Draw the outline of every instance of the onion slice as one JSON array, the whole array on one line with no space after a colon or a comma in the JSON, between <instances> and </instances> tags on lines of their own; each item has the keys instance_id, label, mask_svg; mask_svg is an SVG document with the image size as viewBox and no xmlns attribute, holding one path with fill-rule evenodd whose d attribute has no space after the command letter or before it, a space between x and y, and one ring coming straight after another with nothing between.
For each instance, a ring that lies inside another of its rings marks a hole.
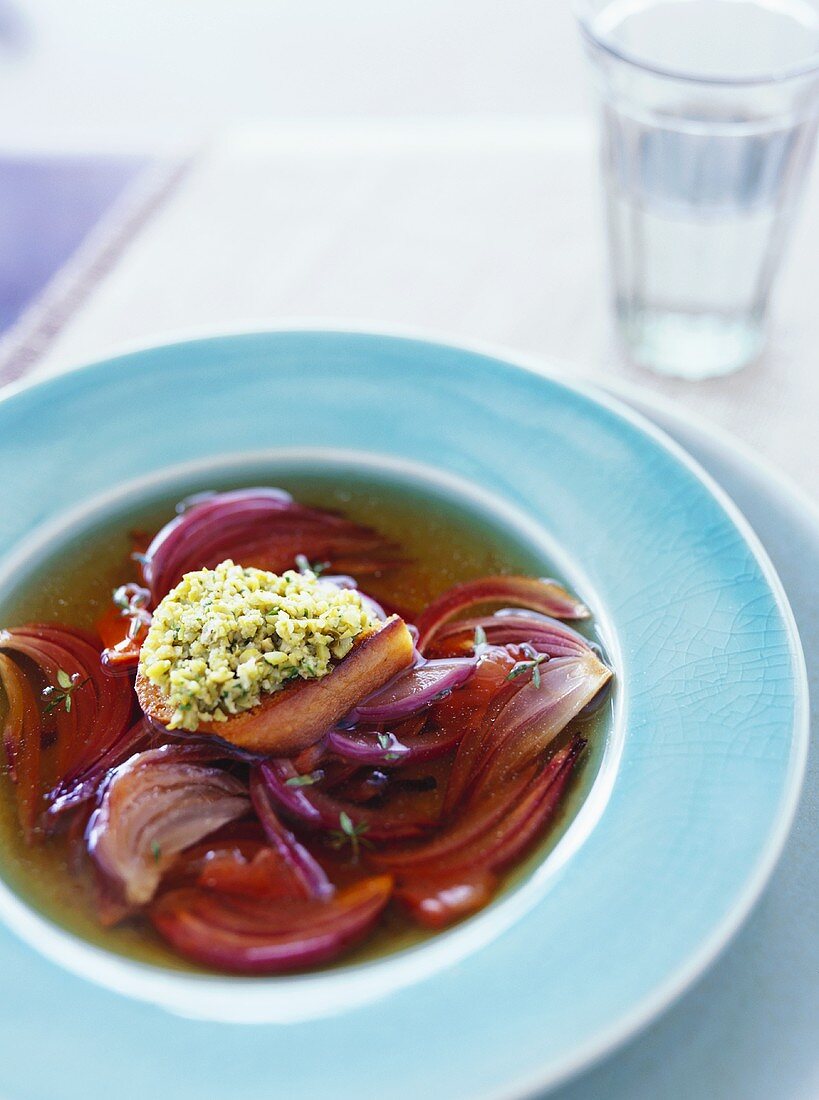
<instances>
[{"instance_id":1,"label":"onion slice","mask_svg":"<svg viewBox=\"0 0 819 1100\"><path fill-rule=\"evenodd\" d=\"M214 759L212 750L191 746L166 745L131 757L111 773L100 804L90 818L86 834L89 853L103 874L119 888L126 902L132 905L144 904L151 899L165 871L181 851L249 810L250 804L245 786L225 771L202 762Z\"/></svg>"},{"instance_id":2,"label":"onion slice","mask_svg":"<svg viewBox=\"0 0 819 1100\"><path fill-rule=\"evenodd\" d=\"M491 899L497 888L497 878L490 872L480 870L460 875L455 879L442 879L410 880L399 884L395 890L395 896L418 924L431 929L440 929L484 907Z\"/></svg>"},{"instance_id":3,"label":"onion slice","mask_svg":"<svg viewBox=\"0 0 819 1100\"><path fill-rule=\"evenodd\" d=\"M543 754L562 730L596 697L611 677L611 671L591 652L580 658L560 658L541 666L539 683L530 679L500 712L496 719L493 734L472 779L470 798L475 799L527 766Z\"/></svg>"},{"instance_id":4,"label":"onion slice","mask_svg":"<svg viewBox=\"0 0 819 1100\"><path fill-rule=\"evenodd\" d=\"M282 823L276 814L269 791L258 769L251 771L250 788L252 803L269 843L275 850L283 864L287 867L298 890L296 895L306 898L325 899L333 895L334 889L323 869L308 851Z\"/></svg>"},{"instance_id":5,"label":"onion slice","mask_svg":"<svg viewBox=\"0 0 819 1100\"><path fill-rule=\"evenodd\" d=\"M296 555L302 555L312 562L330 563L340 573L365 573L387 568L396 561L396 548L376 532L332 513L298 504L283 490L264 487L221 493L201 494L183 503L183 511L158 532L143 557L143 572L155 605L188 571L214 566L229 557L246 566L256 566L279 573L295 567Z\"/></svg>"},{"instance_id":6,"label":"onion slice","mask_svg":"<svg viewBox=\"0 0 819 1100\"><path fill-rule=\"evenodd\" d=\"M6 691L22 695L25 706L12 708L9 717L15 719L18 745L11 731L5 739L13 776L19 776L18 789L24 832L31 843L44 798L67 781L78 776L108 754L125 735L131 724L133 695L129 682L111 680L101 670L99 647L90 636L77 629L50 624L31 624L0 632L0 653L7 655L4 662ZM42 710L36 695L45 681L50 693L47 704ZM9 657L14 660L18 673L10 672ZM27 689L20 688L20 675L27 682ZM15 663L22 658L26 668ZM19 714L26 716L21 726Z\"/></svg>"},{"instance_id":7,"label":"onion slice","mask_svg":"<svg viewBox=\"0 0 819 1100\"><path fill-rule=\"evenodd\" d=\"M135 753L149 749L154 735L152 728L145 719L141 718L121 734L119 738L90 764L84 768L77 769L66 777L51 790L48 796L50 803L46 811L45 824L49 832L66 812L74 809L92 799L109 772Z\"/></svg>"},{"instance_id":8,"label":"onion slice","mask_svg":"<svg viewBox=\"0 0 819 1100\"><path fill-rule=\"evenodd\" d=\"M589 641L576 631L553 618L524 609L503 610L492 615L459 620L446 624L436 632L433 642L428 648L437 655L473 652L476 632L483 631L487 644L496 646L524 645L553 657L573 656L587 652L591 647Z\"/></svg>"},{"instance_id":9,"label":"onion slice","mask_svg":"<svg viewBox=\"0 0 819 1100\"><path fill-rule=\"evenodd\" d=\"M345 763L389 769L428 762L444 756L458 744L463 733L462 728L454 721L446 728L440 728L434 723L425 723L422 716L420 731L403 733L399 724L394 731L349 730L333 729L326 737L327 747Z\"/></svg>"},{"instance_id":10,"label":"onion slice","mask_svg":"<svg viewBox=\"0 0 819 1100\"><path fill-rule=\"evenodd\" d=\"M512 575L487 577L453 586L429 605L415 621L419 631L418 649L424 654L435 635L444 624L472 607L493 603L513 604L539 611L559 619L583 619L589 617L589 609L554 580Z\"/></svg>"},{"instance_id":11,"label":"onion slice","mask_svg":"<svg viewBox=\"0 0 819 1100\"><path fill-rule=\"evenodd\" d=\"M406 760L412 750L391 732L365 733L351 732L335 728L327 734L326 740L328 748L347 763L365 766L386 767L393 766Z\"/></svg>"},{"instance_id":12,"label":"onion slice","mask_svg":"<svg viewBox=\"0 0 819 1100\"><path fill-rule=\"evenodd\" d=\"M448 692L464 683L476 668L477 657L434 660L425 660L395 677L383 688L368 697L354 709L348 717L351 723L379 723L399 721L429 706Z\"/></svg>"},{"instance_id":13,"label":"onion slice","mask_svg":"<svg viewBox=\"0 0 819 1100\"><path fill-rule=\"evenodd\" d=\"M337 799L314 785L295 785L300 777L289 760L272 758L260 765L260 773L271 799L290 817L314 829L334 833L339 830L344 815L367 841L393 839L418 835L436 822L425 814L408 812L405 807L398 811L387 806L371 809Z\"/></svg>"},{"instance_id":14,"label":"onion slice","mask_svg":"<svg viewBox=\"0 0 819 1100\"><path fill-rule=\"evenodd\" d=\"M418 869L437 861L445 863L465 850L487 832L496 828L511 811L527 789L536 771L533 767L527 773L519 775L478 803L469 806L447 827L428 840L412 843L405 846L392 846L384 851L371 855L369 860L375 865L401 874L418 873Z\"/></svg>"},{"instance_id":15,"label":"onion slice","mask_svg":"<svg viewBox=\"0 0 819 1100\"><path fill-rule=\"evenodd\" d=\"M541 833L558 808L585 743L582 738L576 737L555 754L542 770L527 782L522 792L518 783L511 784L504 792L477 804L464 818L426 844L404 852L380 853L371 859L379 866L393 870L398 876L398 895L408 900L412 912L423 923L434 921L440 926L485 903L486 878L482 882L483 890L463 890L469 884L475 885L475 877L499 872L519 858Z\"/></svg>"},{"instance_id":16,"label":"onion slice","mask_svg":"<svg viewBox=\"0 0 819 1100\"><path fill-rule=\"evenodd\" d=\"M536 680L532 670L507 682L491 701L480 724L469 729L459 744L450 775L444 806L445 815L451 814L460 802L504 780L509 774L524 768L542 754L560 732L595 698L611 677L611 671L590 648L578 656L551 659L538 665Z\"/></svg>"},{"instance_id":17,"label":"onion slice","mask_svg":"<svg viewBox=\"0 0 819 1100\"><path fill-rule=\"evenodd\" d=\"M150 916L155 928L181 954L202 964L235 973L256 974L285 973L326 962L338 956L362 939L375 923L392 895L392 878L388 875L377 875L363 880L343 890L327 901L272 901L262 898L243 897L192 887L165 892L151 907Z\"/></svg>"},{"instance_id":18,"label":"onion slice","mask_svg":"<svg viewBox=\"0 0 819 1100\"><path fill-rule=\"evenodd\" d=\"M18 813L21 827L27 843L33 843L42 795L40 771L41 747L41 728L39 711L34 694L22 671L7 655L0 653L0 679L6 694L8 705L8 712L3 732L3 742L11 776L16 786Z\"/></svg>"},{"instance_id":19,"label":"onion slice","mask_svg":"<svg viewBox=\"0 0 819 1100\"><path fill-rule=\"evenodd\" d=\"M235 844L232 848L210 851L206 855L195 884L218 892L256 898L263 898L268 901L304 898L300 881L293 875L292 870L275 849L264 844L256 844L252 853L245 851L250 846L246 844L241 847Z\"/></svg>"}]
</instances>

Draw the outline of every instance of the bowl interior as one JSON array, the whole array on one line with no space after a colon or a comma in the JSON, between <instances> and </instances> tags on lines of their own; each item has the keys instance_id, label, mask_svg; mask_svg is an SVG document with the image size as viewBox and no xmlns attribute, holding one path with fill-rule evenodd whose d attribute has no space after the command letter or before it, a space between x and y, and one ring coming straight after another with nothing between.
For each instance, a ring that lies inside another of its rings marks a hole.
<instances>
[{"instance_id":1,"label":"bowl interior","mask_svg":"<svg viewBox=\"0 0 819 1100\"><path fill-rule=\"evenodd\" d=\"M501 570L557 578L591 604L592 598L581 568L538 522L480 487L423 466L376 456L273 451L265 455L224 457L174 468L128 484L34 532L0 572L0 614L4 625L60 619L91 630L121 578L129 550L128 531L154 531L171 517L178 501L196 492L264 484L288 489L299 501L340 510L398 540L423 575L431 539L453 563L437 588ZM0 876L15 898L54 926L53 951L64 950L63 932L83 940L127 965L166 970L177 975L210 973L184 961L149 930L128 922L112 929L101 929L89 900L79 894L75 877L66 870L67 852L59 841L32 849L25 846L17 824L11 782L5 775L0 782ZM548 885L551 864L559 865L569 855L561 849L580 845L600 815L613 782L621 739L614 734L617 691L584 728L590 744L566 805L543 840L505 878L502 890L483 912L465 922L483 924L482 935L467 940L472 950L490 934L498 934L513 914L534 903ZM424 932L396 916L357 950L322 970L342 976L356 970L370 972L369 996L376 994L378 965L398 952L417 957L435 939L438 960L445 961L448 941L453 940L452 955L460 958L459 927L437 933ZM595 619L577 627L608 653L618 648L604 608L594 608ZM251 984L281 989L286 1002L293 979L259 978ZM373 595L400 600L387 578L374 582ZM231 987L238 979L211 974L211 981ZM442 541L451 534L457 540L451 550Z\"/></svg>"}]
</instances>

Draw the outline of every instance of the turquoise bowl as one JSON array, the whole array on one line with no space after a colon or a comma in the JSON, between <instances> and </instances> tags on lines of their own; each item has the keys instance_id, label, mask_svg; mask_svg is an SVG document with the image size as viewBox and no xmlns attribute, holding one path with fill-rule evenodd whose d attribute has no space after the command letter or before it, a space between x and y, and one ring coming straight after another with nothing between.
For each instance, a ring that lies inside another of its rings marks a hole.
<instances>
[{"instance_id":1,"label":"turquoise bowl","mask_svg":"<svg viewBox=\"0 0 819 1100\"><path fill-rule=\"evenodd\" d=\"M6 393L0 403L0 454L6 475L0 488L0 596L50 548L123 504L208 471L241 474L269 463L314 463L385 472L467 501L548 550L595 608L619 678L613 728L592 790L557 846L532 874L486 911L430 942L385 958L320 974L257 981L174 972L136 963L82 942L34 912L0 883L0 914L17 936L1 931L0 1089L11 1098L98 1095L114 1081L119 1097L175 1097L359 1095L477 1097L521 1095L553 1085L631 1035L682 993L725 944L759 895L784 841L798 795L807 746L807 692L803 659L790 610L765 553L733 505L677 446L619 403L494 356L426 341L355 332L292 330L215 337L144 349Z\"/></svg>"}]
</instances>

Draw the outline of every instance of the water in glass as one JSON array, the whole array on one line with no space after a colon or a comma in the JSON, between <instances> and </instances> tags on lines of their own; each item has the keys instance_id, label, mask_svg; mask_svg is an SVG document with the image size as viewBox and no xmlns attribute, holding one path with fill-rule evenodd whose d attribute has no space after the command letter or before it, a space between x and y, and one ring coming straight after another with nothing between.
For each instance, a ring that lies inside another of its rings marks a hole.
<instances>
[{"instance_id":1,"label":"water in glass","mask_svg":"<svg viewBox=\"0 0 819 1100\"><path fill-rule=\"evenodd\" d=\"M600 62L607 87L603 99L603 156L616 314L634 359L664 372L702 378L734 370L756 356L762 346L769 293L814 145L816 122L812 87L792 75L795 66L819 52L819 10L808 0L622 0L600 6L592 27L612 51Z\"/></svg>"}]
</instances>

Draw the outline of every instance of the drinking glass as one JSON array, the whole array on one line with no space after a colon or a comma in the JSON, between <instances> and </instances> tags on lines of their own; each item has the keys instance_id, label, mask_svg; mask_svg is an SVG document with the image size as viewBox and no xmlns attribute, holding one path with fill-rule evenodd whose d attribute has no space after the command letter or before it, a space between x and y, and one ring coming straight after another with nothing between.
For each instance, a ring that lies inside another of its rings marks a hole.
<instances>
[{"instance_id":1,"label":"drinking glass","mask_svg":"<svg viewBox=\"0 0 819 1100\"><path fill-rule=\"evenodd\" d=\"M631 358L660 372L696 379L732 372L757 357L764 344L770 294L811 161L819 109L819 0L576 0L576 12L599 89L601 109L601 157L606 199L614 305L619 329Z\"/></svg>"}]
</instances>

